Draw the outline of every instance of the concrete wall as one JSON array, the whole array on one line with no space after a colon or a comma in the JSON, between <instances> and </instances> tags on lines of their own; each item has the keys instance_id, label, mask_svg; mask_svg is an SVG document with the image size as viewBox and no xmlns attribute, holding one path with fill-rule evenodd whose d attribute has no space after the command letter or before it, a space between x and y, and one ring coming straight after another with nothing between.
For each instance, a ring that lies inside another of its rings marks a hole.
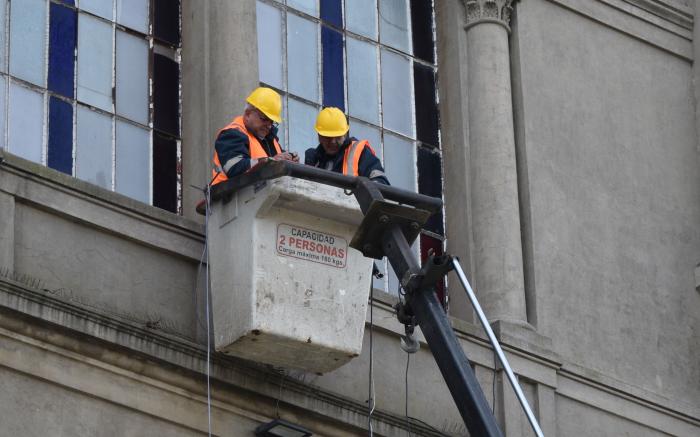
<instances>
[{"instance_id":1,"label":"concrete wall","mask_svg":"<svg viewBox=\"0 0 700 437\"><path fill-rule=\"evenodd\" d=\"M669 51L680 44L671 36L654 44L624 33L617 25L618 18L611 9L600 21L545 0L530 0L517 6L519 64L514 67L519 71L522 93L522 142L529 179L529 202L534 286L537 294L538 330L552 339L555 349L565 359L657 393L695 404L700 400L700 386L688 383L700 380L700 363L697 358L700 322L700 296L694 289L692 270L700 257L700 182L694 112L691 59Z\"/></svg>"}]
</instances>

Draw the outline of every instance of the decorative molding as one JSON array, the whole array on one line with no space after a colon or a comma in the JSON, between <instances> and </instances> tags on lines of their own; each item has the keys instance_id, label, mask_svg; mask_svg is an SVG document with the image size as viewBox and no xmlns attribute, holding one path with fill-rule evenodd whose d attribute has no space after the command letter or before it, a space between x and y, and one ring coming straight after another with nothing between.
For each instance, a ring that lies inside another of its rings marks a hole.
<instances>
[{"instance_id":1,"label":"decorative molding","mask_svg":"<svg viewBox=\"0 0 700 437\"><path fill-rule=\"evenodd\" d=\"M509 25L512 14L512 5L515 0L463 0L466 11L466 22L465 29L468 29L478 24L485 23L493 23L503 25L510 33L510 27Z\"/></svg>"}]
</instances>

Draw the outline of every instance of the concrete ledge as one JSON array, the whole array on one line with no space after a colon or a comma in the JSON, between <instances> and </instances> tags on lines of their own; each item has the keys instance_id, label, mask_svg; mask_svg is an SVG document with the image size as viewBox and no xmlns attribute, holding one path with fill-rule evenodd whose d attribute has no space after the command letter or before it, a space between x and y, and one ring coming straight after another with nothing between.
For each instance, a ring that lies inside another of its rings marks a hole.
<instances>
[{"instance_id":1,"label":"concrete ledge","mask_svg":"<svg viewBox=\"0 0 700 437\"><path fill-rule=\"evenodd\" d=\"M74 221L86 223L115 234L198 261L201 256L204 239L204 226L193 221L86 182L44 166L18 157L0 149L0 191L14 197L16 202L30 204L69 218Z\"/></svg>"}]
</instances>

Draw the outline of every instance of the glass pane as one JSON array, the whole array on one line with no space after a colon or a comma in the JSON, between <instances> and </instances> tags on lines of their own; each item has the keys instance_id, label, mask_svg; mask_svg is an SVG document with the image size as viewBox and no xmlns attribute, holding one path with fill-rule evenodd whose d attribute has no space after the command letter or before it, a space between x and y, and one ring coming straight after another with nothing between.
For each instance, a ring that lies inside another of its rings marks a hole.
<instances>
[{"instance_id":1,"label":"glass pane","mask_svg":"<svg viewBox=\"0 0 700 437\"><path fill-rule=\"evenodd\" d=\"M323 106L335 106L345 111L344 96L344 89L343 48L343 38L341 33L322 25L322 48L323 70Z\"/></svg>"},{"instance_id":2,"label":"glass pane","mask_svg":"<svg viewBox=\"0 0 700 437\"><path fill-rule=\"evenodd\" d=\"M171 134L175 136L179 136L179 94L180 90L179 75L179 65L173 60L165 56L158 54L154 54L153 77L153 91L154 125L155 128Z\"/></svg>"},{"instance_id":3,"label":"glass pane","mask_svg":"<svg viewBox=\"0 0 700 437\"><path fill-rule=\"evenodd\" d=\"M411 137L413 137L412 120L412 105L413 105L410 62L408 58L386 50L382 50L381 55L382 80L383 126Z\"/></svg>"},{"instance_id":4,"label":"glass pane","mask_svg":"<svg viewBox=\"0 0 700 437\"><path fill-rule=\"evenodd\" d=\"M148 16L149 12L148 5L148 0L117 0L116 21L120 24L143 33L148 33Z\"/></svg>"},{"instance_id":5,"label":"glass pane","mask_svg":"<svg viewBox=\"0 0 700 437\"><path fill-rule=\"evenodd\" d=\"M379 129L360 122L351 120L350 123L350 135L360 140L368 140L370 144L377 156L381 161L383 154L382 149L381 138Z\"/></svg>"},{"instance_id":6,"label":"glass pane","mask_svg":"<svg viewBox=\"0 0 700 437\"><path fill-rule=\"evenodd\" d=\"M117 120L116 125L116 151L115 174L115 191L146 203L150 203L150 153L149 146L150 134L147 129L140 128L129 123Z\"/></svg>"},{"instance_id":7,"label":"glass pane","mask_svg":"<svg viewBox=\"0 0 700 437\"><path fill-rule=\"evenodd\" d=\"M345 2L345 11L346 27L349 31L377 40L377 9L376 0L353 0Z\"/></svg>"},{"instance_id":8,"label":"glass pane","mask_svg":"<svg viewBox=\"0 0 700 437\"><path fill-rule=\"evenodd\" d=\"M178 205L177 190L177 141L171 138L153 131L153 205L171 212L177 212Z\"/></svg>"},{"instance_id":9,"label":"glass pane","mask_svg":"<svg viewBox=\"0 0 700 437\"><path fill-rule=\"evenodd\" d=\"M290 98L288 102L289 134L289 150L297 152L302 160L306 149L318 146L318 139L317 134L314 129L315 121L319 110L315 107Z\"/></svg>"},{"instance_id":10,"label":"glass pane","mask_svg":"<svg viewBox=\"0 0 700 437\"><path fill-rule=\"evenodd\" d=\"M81 101L110 112L112 111L112 25L93 17L83 13L79 14L78 51L77 98Z\"/></svg>"},{"instance_id":11,"label":"glass pane","mask_svg":"<svg viewBox=\"0 0 700 437\"><path fill-rule=\"evenodd\" d=\"M148 76L149 47L146 40L119 30L116 37L116 112L125 117L143 124L148 124L149 85Z\"/></svg>"},{"instance_id":12,"label":"glass pane","mask_svg":"<svg viewBox=\"0 0 700 437\"><path fill-rule=\"evenodd\" d=\"M291 7L306 13L315 17L318 17L318 4L317 0L287 0L287 6Z\"/></svg>"},{"instance_id":13,"label":"glass pane","mask_svg":"<svg viewBox=\"0 0 700 437\"><path fill-rule=\"evenodd\" d=\"M47 165L52 168L70 175L72 175L73 161L73 108L71 104L52 96L49 101L49 127L47 154Z\"/></svg>"},{"instance_id":14,"label":"glass pane","mask_svg":"<svg viewBox=\"0 0 700 437\"><path fill-rule=\"evenodd\" d=\"M24 158L42 164L43 134L43 124L44 106L43 95L13 82L10 86L9 99L9 133L8 150L12 153Z\"/></svg>"},{"instance_id":15,"label":"glass pane","mask_svg":"<svg viewBox=\"0 0 700 437\"><path fill-rule=\"evenodd\" d=\"M321 19L339 28L342 28L342 0L321 0Z\"/></svg>"},{"instance_id":16,"label":"glass pane","mask_svg":"<svg viewBox=\"0 0 700 437\"><path fill-rule=\"evenodd\" d=\"M376 46L369 43L348 37L346 41L347 54L348 84L348 110L351 115L379 125L379 107L377 87L378 83L377 70L373 67L377 65Z\"/></svg>"},{"instance_id":17,"label":"glass pane","mask_svg":"<svg viewBox=\"0 0 700 437\"><path fill-rule=\"evenodd\" d=\"M258 0L257 5L257 23L258 61L260 81L270 85L279 89L284 89L282 67L282 19L280 10Z\"/></svg>"},{"instance_id":18,"label":"glass pane","mask_svg":"<svg viewBox=\"0 0 700 437\"><path fill-rule=\"evenodd\" d=\"M6 96L6 88L7 80L6 76L0 75L0 149L4 149L6 145L5 143L6 127L6 105L7 101Z\"/></svg>"},{"instance_id":19,"label":"glass pane","mask_svg":"<svg viewBox=\"0 0 700 437\"><path fill-rule=\"evenodd\" d=\"M411 53L408 25L408 0L379 0L379 18L380 42L408 53Z\"/></svg>"},{"instance_id":20,"label":"glass pane","mask_svg":"<svg viewBox=\"0 0 700 437\"><path fill-rule=\"evenodd\" d=\"M287 14L287 38L288 82L289 92L318 103L318 52L317 48L318 34L318 24L302 18L293 14Z\"/></svg>"},{"instance_id":21,"label":"glass pane","mask_svg":"<svg viewBox=\"0 0 700 437\"><path fill-rule=\"evenodd\" d=\"M109 20L113 20L113 12L114 0L80 0L79 5L80 9L91 13L98 16L105 18Z\"/></svg>"},{"instance_id":22,"label":"glass pane","mask_svg":"<svg viewBox=\"0 0 700 437\"><path fill-rule=\"evenodd\" d=\"M77 111L77 133L75 167L76 177L95 184L106 189L112 189L112 122L111 117L97 112L79 104Z\"/></svg>"},{"instance_id":23,"label":"glass pane","mask_svg":"<svg viewBox=\"0 0 700 437\"><path fill-rule=\"evenodd\" d=\"M62 5L51 3L50 8L49 54L48 85L49 90L53 91L71 99L74 97L74 55L76 43L77 23L77 13L72 9Z\"/></svg>"},{"instance_id":24,"label":"glass pane","mask_svg":"<svg viewBox=\"0 0 700 437\"><path fill-rule=\"evenodd\" d=\"M0 72L6 72L6 67L7 63L6 56L6 50L5 46L6 42L7 16L7 0L0 0Z\"/></svg>"},{"instance_id":25,"label":"glass pane","mask_svg":"<svg viewBox=\"0 0 700 437\"><path fill-rule=\"evenodd\" d=\"M431 2L423 0L411 0L410 4L411 8L411 13L413 52L414 56L430 63L434 63L433 25L432 18L433 12Z\"/></svg>"},{"instance_id":26,"label":"glass pane","mask_svg":"<svg viewBox=\"0 0 700 437\"><path fill-rule=\"evenodd\" d=\"M413 142L385 132L384 139L384 168L390 183L394 186L412 191L416 191L416 187L415 148Z\"/></svg>"},{"instance_id":27,"label":"glass pane","mask_svg":"<svg viewBox=\"0 0 700 437\"><path fill-rule=\"evenodd\" d=\"M13 75L45 88L45 76L46 66L45 62L47 9L45 0L23 0L12 2L10 10L10 71Z\"/></svg>"}]
</instances>

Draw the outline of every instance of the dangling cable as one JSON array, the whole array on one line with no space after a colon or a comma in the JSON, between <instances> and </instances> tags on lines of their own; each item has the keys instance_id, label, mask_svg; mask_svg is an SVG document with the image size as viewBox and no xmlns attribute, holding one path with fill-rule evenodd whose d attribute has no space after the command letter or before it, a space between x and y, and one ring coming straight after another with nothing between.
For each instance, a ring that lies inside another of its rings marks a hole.
<instances>
[{"instance_id":1,"label":"dangling cable","mask_svg":"<svg viewBox=\"0 0 700 437\"><path fill-rule=\"evenodd\" d=\"M408 376L410 360L410 353L406 352L407 358L405 377L405 413L408 430L408 437L412 436L411 435L411 428L410 421L408 413Z\"/></svg>"},{"instance_id":2,"label":"dangling cable","mask_svg":"<svg viewBox=\"0 0 700 437\"><path fill-rule=\"evenodd\" d=\"M370 437L374 436L373 435L372 421L372 415L374 411L374 390L373 367L373 287L370 288L370 303L369 301L370 309L370 340L369 375L369 389L368 412L368 423L369 433Z\"/></svg>"},{"instance_id":3,"label":"dangling cable","mask_svg":"<svg viewBox=\"0 0 700 437\"><path fill-rule=\"evenodd\" d=\"M208 436L211 437L212 433L211 414L211 395L210 372L211 345L210 320L210 302L209 277L210 263L208 247L208 225L210 210L210 184L207 184L205 194L206 203L205 220L205 247L207 263L205 270L206 294L206 322L207 326L206 330L207 334L207 354L206 367L207 389L207 404L208 426Z\"/></svg>"}]
</instances>

